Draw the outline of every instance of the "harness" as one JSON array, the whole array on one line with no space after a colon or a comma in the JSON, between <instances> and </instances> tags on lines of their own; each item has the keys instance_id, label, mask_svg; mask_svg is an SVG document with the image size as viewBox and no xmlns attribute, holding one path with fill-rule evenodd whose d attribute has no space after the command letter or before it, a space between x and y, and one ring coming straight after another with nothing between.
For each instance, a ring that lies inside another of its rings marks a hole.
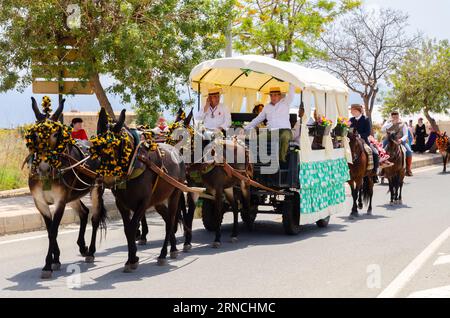
<instances>
[{"instance_id":1,"label":"harness","mask_svg":"<svg viewBox=\"0 0 450 318\"><path fill-rule=\"evenodd\" d=\"M50 180L59 180L68 188L72 191L74 190L82 192L87 190L92 187L96 186L95 181L91 184L86 182L80 177L78 173L80 173L91 179L95 179L99 176L95 172L86 167L85 164L90 158L90 156L85 157L81 160L78 160L72 157L69 153L69 149L70 148L66 147L63 153L58 154L65 158L69 163L70 166L63 168L57 169L53 167L50 167L51 171L51 178L42 178L36 173L31 173L31 178L36 178L36 176L43 182L43 186L44 190L49 190L51 185ZM75 177L72 184L68 184L64 176L68 171L71 171ZM29 154L25 159L22 165L22 170L26 163L30 161L35 154ZM83 156L87 156L77 144L71 145L76 148ZM85 186L85 188L79 188L74 186L77 180Z\"/></svg>"}]
</instances>

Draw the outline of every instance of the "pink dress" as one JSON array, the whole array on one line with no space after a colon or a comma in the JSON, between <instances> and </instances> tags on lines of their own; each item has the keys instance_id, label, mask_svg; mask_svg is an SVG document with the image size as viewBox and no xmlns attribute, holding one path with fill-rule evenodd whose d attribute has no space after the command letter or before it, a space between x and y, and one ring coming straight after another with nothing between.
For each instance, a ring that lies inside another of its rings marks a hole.
<instances>
[{"instance_id":1,"label":"pink dress","mask_svg":"<svg viewBox=\"0 0 450 318\"><path fill-rule=\"evenodd\" d=\"M380 163L382 163L388 160L390 157L385 150L380 142L377 141L373 136L369 136L368 139L370 143L374 145L377 150L378 150L380 159Z\"/></svg>"}]
</instances>

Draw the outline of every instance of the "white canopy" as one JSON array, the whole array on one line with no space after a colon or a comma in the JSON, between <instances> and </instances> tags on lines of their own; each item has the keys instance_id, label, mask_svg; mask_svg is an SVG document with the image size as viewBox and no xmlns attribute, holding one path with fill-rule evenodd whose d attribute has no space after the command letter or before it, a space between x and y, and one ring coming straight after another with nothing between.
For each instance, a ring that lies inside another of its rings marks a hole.
<instances>
[{"instance_id":1,"label":"white canopy","mask_svg":"<svg viewBox=\"0 0 450 318\"><path fill-rule=\"evenodd\" d=\"M189 79L193 89L200 92L203 100L209 87L220 86L223 91L223 103L233 112L240 112L245 96L246 102L246 112L251 112L255 101L259 98L263 105L267 100L267 93L271 87L280 87L282 92L287 92L289 83L294 85L297 93L302 93L305 110L305 114L302 121L301 136L302 161L309 161L311 156L311 142L308 136L307 122L312 110L311 104L313 100L318 115L324 115L332 121L334 127L337 121L338 116L348 117L347 103L348 99L348 88L339 80L330 74L321 70L306 68L295 63L279 61L268 57L255 55L246 55L227 58L215 59L203 62L198 65L191 71ZM325 136L323 142L327 153L330 157L334 148L330 136ZM347 138L344 138L345 153L347 160L351 163L351 155ZM202 104L206 102L198 100Z\"/></svg>"},{"instance_id":2,"label":"white canopy","mask_svg":"<svg viewBox=\"0 0 450 318\"><path fill-rule=\"evenodd\" d=\"M216 59L203 62L195 67L190 74L190 81L194 90L198 91L199 84L201 83L201 89L215 85L220 86L224 88L229 87L248 89L263 92L267 92L271 87L276 86L281 88L286 91L288 83L292 84L297 88L313 92L321 92L341 94L347 94L348 90L346 86L336 78L326 72L319 70L307 68L294 63L279 61L268 57L255 55L246 55L236 57Z\"/></svg>"}]
</instances>

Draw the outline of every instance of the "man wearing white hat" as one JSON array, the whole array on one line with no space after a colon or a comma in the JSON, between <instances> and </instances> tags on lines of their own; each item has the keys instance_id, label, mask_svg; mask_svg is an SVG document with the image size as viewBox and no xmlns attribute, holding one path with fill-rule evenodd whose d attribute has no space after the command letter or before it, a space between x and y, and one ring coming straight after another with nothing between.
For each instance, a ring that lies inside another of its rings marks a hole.
<instances>
[{"instance_id":1,"label":"man wearing white hat","mask_svg":"<svg viewBox=\"0 0 450 318\"><path fill-rule=\"evenodd\" d=\"M286 162L287 153L289 148L289 141L292 140L292 135L290 119L290 111L289 113L290 106L295 96L295 86L290 85L288 93L283 97L280 87L271 87L269 92L271 101L263 108L262 112L247 125L244 129L247 130L255 128L260 123L267 119L267 126L271 131L278 130L279 132L280 149L279 153L281 162Z\"/></svg>"},{"instance_id":2,"label":"man wearing white hat","mask_svg":"<svg viewBox=\"0 0 450 318\"><path fill-rule=\"evenodd\" d=\"M208 129L214 130L218 129L223 130L227 130L231 125L231 115L228 109L220 102L221 87L213 87L208 90L208 97L205 105L203 109L197 114L196 119L203 122L205 128Z\"/></svg>"}]
</instances>

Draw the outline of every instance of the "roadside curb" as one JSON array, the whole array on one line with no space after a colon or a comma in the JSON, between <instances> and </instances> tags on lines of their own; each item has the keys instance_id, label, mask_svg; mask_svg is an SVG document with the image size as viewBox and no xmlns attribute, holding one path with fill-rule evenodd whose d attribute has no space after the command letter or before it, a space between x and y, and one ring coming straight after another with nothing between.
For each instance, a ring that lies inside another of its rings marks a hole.
<instances>
[{"instance_id":1,"label":"roadside curb","mask_svg":"<svg viewBox=\"0 0 450 318\"><path fill-rule=\"evenodd\" d=\"M414 161L414 157L413 160L412 165L412 169L423 168L421 167L429 166L437 164L442 163L442 159L441 155L438 154L434 156L429 158Z\"/></svg>"},{"instance_id":2,"label":"roadside curb","mask_svg":"<svg viewBox=\"0 0 450 318\"><path fill-rule=\"evenodd\" d=\"M41 230L45 230L45 225L42 217L38 211L34 210L35 211L28 211L21 213L12 212L4 213L0 216L0 236L3 235L14 234ZM67 206L60 224L63 226L74 224L79 224L79 218L78 213L71 208ZM115 220L120 218L120 215L114 203L105 203L105 207L108 212L108 220Z\"/></svg>"},{"instance_id":3,"label":"roadside curb","mask_svg":"<svg viewBox=\"0 0 450 318\"><path fill-rule=\"evenodd\" d=\"M0 199L16 197L20 196L29 195L30 193L30 191L28 187L24 188L21 188L17 189L0 191Z\"/></svg>"}]
</instances>

